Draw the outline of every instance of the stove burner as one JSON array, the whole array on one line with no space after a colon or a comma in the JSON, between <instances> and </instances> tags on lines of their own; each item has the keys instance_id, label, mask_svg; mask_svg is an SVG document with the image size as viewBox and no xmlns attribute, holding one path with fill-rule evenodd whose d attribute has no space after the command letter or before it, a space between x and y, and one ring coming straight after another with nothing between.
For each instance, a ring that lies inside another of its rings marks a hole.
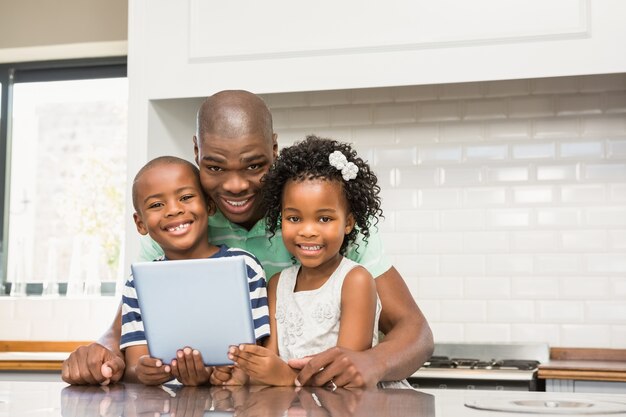
<instances>
[{"instance_id":1,"label":"stove burner","mask_svg":"<svg viewBox=\"0 0 626 417\"><path fill-rule=\"evenodd\" d=\"M535 360L513 360L509 359L503 360L497 360L493 359L485 361L477 359L463 358L449 358L446 356L432 356L424 365L425 368L447 368L470 369L501 370L533 370L537 368L540 362Z\"/></svg>"}]
</instances>

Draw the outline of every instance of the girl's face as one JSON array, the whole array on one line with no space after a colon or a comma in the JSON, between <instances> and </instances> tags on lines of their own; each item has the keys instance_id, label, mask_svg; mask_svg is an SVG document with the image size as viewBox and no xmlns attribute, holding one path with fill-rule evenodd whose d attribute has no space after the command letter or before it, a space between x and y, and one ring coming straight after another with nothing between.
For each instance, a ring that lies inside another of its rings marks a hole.
<instances>
[{"instance_id":1,"label":"girl's face","mask_svg":"<svg viewBox=\"0 0 626 417\"><path fill-rule=\"evenodd\" d=\"M327 268L334 270L341 258L339 252L345 236L351 231L355 224L354 217L348 210L348 203L344 195L342 182L322 179L299 181L290 180L285 184L282 201L282 220L281 224L283 241L287 250L298 259L304 268Z\"/></svg>"}]
</instances>

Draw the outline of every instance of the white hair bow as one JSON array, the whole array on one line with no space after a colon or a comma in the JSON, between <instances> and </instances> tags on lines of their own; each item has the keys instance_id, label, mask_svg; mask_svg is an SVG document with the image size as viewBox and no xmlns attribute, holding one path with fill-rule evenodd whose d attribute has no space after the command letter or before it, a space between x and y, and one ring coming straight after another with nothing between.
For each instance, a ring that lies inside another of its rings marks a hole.
<instances>
[{"instance_id":1,"label":"white hair bow","mask_svg":"<svg viewBox=\"0 0 626 417\"><path fill-rule=\"evenodd\" d=\"M342 152L338 151L333 151L329 156L329 161L330 165L341 171L343 179L346 181L356 178L359 168L352 162L348 162L347 158Z\"/></svg>"}]
</instances>

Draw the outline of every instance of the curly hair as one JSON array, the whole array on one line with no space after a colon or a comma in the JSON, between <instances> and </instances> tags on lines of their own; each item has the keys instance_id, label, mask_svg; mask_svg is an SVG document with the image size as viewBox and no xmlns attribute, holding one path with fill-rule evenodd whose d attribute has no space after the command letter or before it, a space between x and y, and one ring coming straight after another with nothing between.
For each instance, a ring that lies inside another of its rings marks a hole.
<instances>
[{"instance_id":1,"label":"curly hair","mask_svg":"<svg viewBox=\"0 0 626 417\"><path fill-rule=\"evenodd\" d=\"M264 188L263 198L266 209L266 220L267 230L273 237L281 224L282 201L284 187L289 180L300 181L315 179L322 179L330 181L336 181L340 183L348 204L348 210L354 215L356 226L350 233L345 236L339 252L344 256L348 246L356 241L357 235L361 232L366 243L370 233L370 227L378 222L378 218L382 216L381 201L379 196L380 188L377 183L377 178L365 161L359 157L349 144L330 139L322 138L309 134L304 141L297 142L293 145L282 149L277 159L264 178ZM356 177L347 181L343 179L341 171L330 164L329 155L335 151L339 151L351 162L359 168Z\"/></svg>"}]
</instances>

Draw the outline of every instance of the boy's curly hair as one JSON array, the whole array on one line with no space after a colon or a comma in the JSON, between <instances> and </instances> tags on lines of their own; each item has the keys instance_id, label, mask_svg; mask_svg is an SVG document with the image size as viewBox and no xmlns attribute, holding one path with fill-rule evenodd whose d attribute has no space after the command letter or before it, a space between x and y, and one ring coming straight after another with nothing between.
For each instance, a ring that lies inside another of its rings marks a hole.
<instances>
[{"instance_id":1,"label":"boy's curly hair","mask_svg":"<svg viewBox=\"0 0 626 417\"><path fill-rule=\"evenodd\" d=\"M304 141L298 142L291 146L282 149L277 159L264 178L263 197L266 209L266 222L268 231L273 237L280 226L281 220L283 189L289 180L301 181L313 179L321 179L340 182L348 203L348 209L355 217L356 227L345 237L339 252L344 256L347 246L355 241L359 232L363 235L363 239L366 243L370 233L369 228L378 222L378 218L382 216L381 201L379 196L380 188L377 183L377 178L365 161L359 157L349 144L330 139L322 138L309 134ZM348 181L343 179L341 171L329 164L329 155L335 151L339 151L358 167L357 177Z\"/></svg>"}]
</instances>

